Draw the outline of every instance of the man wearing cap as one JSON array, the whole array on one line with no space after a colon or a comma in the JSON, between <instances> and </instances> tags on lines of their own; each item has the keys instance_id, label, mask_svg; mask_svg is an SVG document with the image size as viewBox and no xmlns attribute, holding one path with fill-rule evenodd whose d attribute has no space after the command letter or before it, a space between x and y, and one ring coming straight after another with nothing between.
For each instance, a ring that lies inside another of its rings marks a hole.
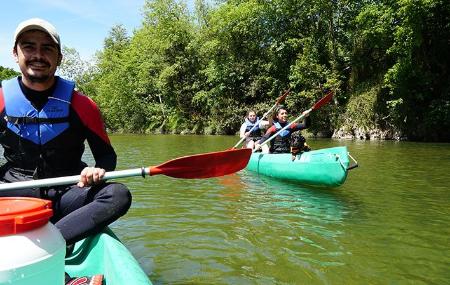
<instances>
[{"instance_id":1,"label":"man wearing cap","mask_svg":"<svg viewBox=\"0 0 450 285\"><path fill-rule=\"evenodd\" d=\"M21 76L1 82L0 89L0 143L4 149L5 164L0 167L0 180L6 183L34 179L38 179L80 174L80 181L75 185L2 191L0 196L27 196L53 200L54 214L52 221L64 237L69 248L77 241L97 232L126 213L131 205L131 194L123 184L102 182L105 171L115 170L116 164L116 154L105 131L104 124L97 106L91 99L74 90L75 83L54 75L62 60L60 36L53 25L43 19L33 18L20 23L15 31L13 53L21 72ZM87 140L96 164L90 167L81 160L85 146ZM93 281L86 278L84 283L78 280L76 284L89 284ZM72 283L76 280L65 280Z\"/></svg>"}]
</instances>

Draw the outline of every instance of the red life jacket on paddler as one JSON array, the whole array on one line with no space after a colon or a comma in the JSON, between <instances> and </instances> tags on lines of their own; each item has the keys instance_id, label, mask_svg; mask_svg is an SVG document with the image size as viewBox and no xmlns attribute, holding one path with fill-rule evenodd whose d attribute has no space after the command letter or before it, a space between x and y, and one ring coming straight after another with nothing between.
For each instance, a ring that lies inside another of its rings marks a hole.
<instances>
[{"instance_id":1,"label":"red life jacket on paddler","mask_svg":"<svg viewBox=\"0 0 450 285\"><path fill-rule=\"evenodd\" d=\"M0 92L0 108L4 110L7 115L3 118L6 122L6 129L1 132L0 141L4 149L4 155L7 161L6 168L14 168L20 173L31 175L35 178L42 178L60 175L78 174L85 164L81 162L81 157L84 150L84 140L76 138L70 130L69 118L71 102L75 84L70 81L57 77L53 94L48 99L42 110L36 110L21 90L18 78L2 81L2 92Z\"/></svg>"}]
</instances>

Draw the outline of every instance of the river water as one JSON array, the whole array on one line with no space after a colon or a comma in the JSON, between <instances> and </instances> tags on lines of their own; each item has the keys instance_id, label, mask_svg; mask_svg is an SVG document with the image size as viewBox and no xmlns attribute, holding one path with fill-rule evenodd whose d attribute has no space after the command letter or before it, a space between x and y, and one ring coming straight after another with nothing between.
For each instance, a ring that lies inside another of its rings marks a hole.
<instances>
[{"instance_id":1,"label":"river water","mask_svg":"<svg viewBox=\"0 0 450 285\"><path fill-rule=\"evenodd\" d=\"M450 284L450 144L431 144L404 142L363 142L328 140L307 140L314 149L344 145L348 146L350 153L359 163L359 167L351 171L344 185L331 189L319 189L271 179L243 170L236 174L218 178L196 180L176 179L161 175L145 178L138 177L119 180L128 185L133 195L133 206L127 214L111 226L140 263L154 284ZM113 135L111 139L119 158L118 169L155 165L180 156L227 149L234 145L239 138L230 136Z\"/></svg>"}]
</instances>

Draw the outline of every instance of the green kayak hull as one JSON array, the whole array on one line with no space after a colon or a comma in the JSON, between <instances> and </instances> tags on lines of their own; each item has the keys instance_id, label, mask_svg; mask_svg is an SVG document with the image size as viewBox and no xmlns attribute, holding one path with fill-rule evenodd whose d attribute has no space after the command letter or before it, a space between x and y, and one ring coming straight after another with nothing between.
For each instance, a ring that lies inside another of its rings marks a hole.
<instances>
[{"instance_id":1,"label":"green kayak hull","mask_svg":"<svg viewBox=\"0 0 450 285\"><path fill-rule=\"evenodd\" d=\"M66 258L65 270L71 276L77 277L82 276L91 276L97 274L104 274L105 285L150 285L152 284L146 274L141 268L133 256L108 227L102 232L94 236L85 239L77 243L71 256Z\"/></svg>"},{"instance_id":2,"label":"green kayak hull","mask_svg":"<svg viewBox=\"0 0 450 285\"><path fill-rule=\"evenodd\" d=\"M347 147L333 147L306 152L299 154L293 161L291 153L281 154L271 154L253 153L246 168L259 174L283 180L291 181L307 185L312 185L334 187L341 185L345 182L347 176L349 165L349 160Z\"/></svg>"}]
</instances>

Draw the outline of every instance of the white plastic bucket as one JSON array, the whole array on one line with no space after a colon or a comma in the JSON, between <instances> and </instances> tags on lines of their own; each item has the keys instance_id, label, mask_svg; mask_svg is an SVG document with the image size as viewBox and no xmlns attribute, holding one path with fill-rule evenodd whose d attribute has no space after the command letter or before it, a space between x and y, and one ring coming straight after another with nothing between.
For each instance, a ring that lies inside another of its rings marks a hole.
<instances>
[{"instance_id":1,"label":"white plastic bucket","mask_svg":"<svg viewBox=\"0 0 450 285\"><path fill-rule=\"evenodd\" d=\"M60 285L64 285L64 272L65 242L59 231L48 221L52 214L51 205L50 201L35 198L15 197L8 197L6 198L0 198L0 284L27 285L46 285L50 284Z\"/></svg>"}]
</instances>

